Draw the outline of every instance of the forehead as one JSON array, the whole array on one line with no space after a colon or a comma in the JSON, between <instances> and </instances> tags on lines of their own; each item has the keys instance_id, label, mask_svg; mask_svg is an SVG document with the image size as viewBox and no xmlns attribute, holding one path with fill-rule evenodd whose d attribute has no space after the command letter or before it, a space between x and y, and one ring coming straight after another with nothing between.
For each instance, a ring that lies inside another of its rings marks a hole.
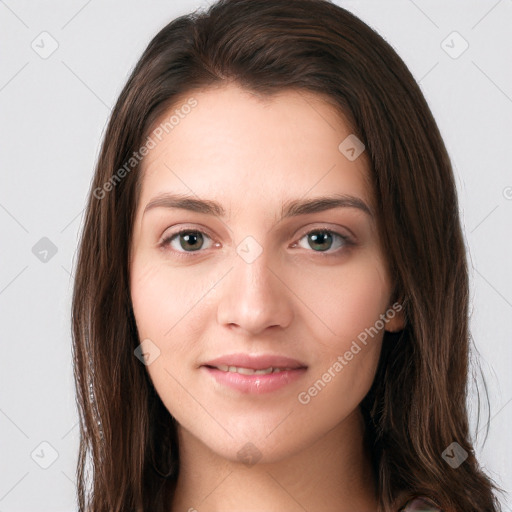
<instances>
[{"instance_id":1,"label":"forehead","mask_svg":"<svg viewBox=\"0 0 512 512\"><path fill-rule=\"evenodd\" d=\"M340 143L353 134L350 125L337 108L324 97L307 91L285 90L266 98L234 85L192 91L182 96L153 126L150 135L156 143L143 159L141 167L141 190L139 212L153 196L163 192L185 193L215 199L234 210L257 203L261 209L306 196L344 193L355 195L372 204L370 189L368 160L364 152L352 162L339 149Z\"/></svg>"}]
</instances>

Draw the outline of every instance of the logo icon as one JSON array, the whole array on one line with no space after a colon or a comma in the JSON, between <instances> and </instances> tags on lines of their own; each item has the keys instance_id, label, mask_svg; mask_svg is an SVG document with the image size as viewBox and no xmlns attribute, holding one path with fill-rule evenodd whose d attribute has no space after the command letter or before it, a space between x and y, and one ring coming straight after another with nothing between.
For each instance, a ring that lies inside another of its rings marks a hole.
<instances>
[{"instance_id":1,"label":"logo icon","mask_svg":"<svg viewBox=\"0 0 512 512\"><path fill-rule=\"evenodd\" d=\"M46 237L42 237L32 248L32 252L41 262L46 263L58 252L57 246Z\"/></svg>"},{"instance_id":2,"label":"logo icon","mask_svg":"<svg viewBox=\"0 0 512 512\"><path fill-rule=\"evenodd\" d=\"M237 453L237 459L246 465L251 466L255 464L262 458L262 454L258 448L252 443L248 441Z\"/></svg>"},{"instance_id":3,"label":"logo icon","mask_svg":"<svg viewBox=\"0 0 512 512\"><path fill-rule=\"evenodd\" d=\"M468 453L456 442L452 442L444 451L442 454L443 459L454 469L458 468L468 457Z\"/></svg>"},{"instance_id":4,"label":"logo icon","mask_svg":"<svg viewBox=\"0 0 512 512\"><path fill-rule=\"evenodd\" d=\"M460 57L468 48L469 44L465 38L457 31L452 31L441 43L441 47L452 59L456 59Z\"/></svg>"},{"instance_id":5,"label":"logo icon","mask_svg":"<svg viewBox=\"0 0 512 512\"><path fill-rule=\"evenodd\" d=\"M351 161L355 161L365 150L365 146L361 140L354 134L350 134L339 144L338 149L347 159Z\"/></svg>"},{"instance_id":6,"label":"logo icon","mask_svg":"<svg viewBox=\"0 0 512 512\"><path fill-rule=\"evenodd\" d=\"M43 31L32 41L31 46L34 51L43 59L47 59L56 51L59 46L58 42L52 35L45 31Z\"/></svg>"},{"instance_id":7,"label":"logo icon","mask_svg":"<svg viewBox=\"0 0 512 512\"><path fill-rule=\"evenodd\" d=\"M237 252L240 257L249 264L253 262L260 256L263 251L263 249L259 243L251 236L247 236L237 247Z\"/></svg>"},{"instance_id":8,"label":"logo icon","mask_svg":"<svg viewBox=\"0 0 512 512\"><path fill-rule=\"evenodd\" d=\"M58 459L59 455L56 449L47 441L42 441L31 453L31 458L43 469L47 469Z\"/></svg>"},{"instance_id":9,"label":"logo icon","mask_svg":"<svg viewBox=\"0 0 512 512\"><path fill-rule=\"evenodd\" d=\"M139 346L134 350L134 354L143 364L147 366L151 364L159 357L161 352L157 345L148 338L143 340Z\"/></svg>"}]
</instances>

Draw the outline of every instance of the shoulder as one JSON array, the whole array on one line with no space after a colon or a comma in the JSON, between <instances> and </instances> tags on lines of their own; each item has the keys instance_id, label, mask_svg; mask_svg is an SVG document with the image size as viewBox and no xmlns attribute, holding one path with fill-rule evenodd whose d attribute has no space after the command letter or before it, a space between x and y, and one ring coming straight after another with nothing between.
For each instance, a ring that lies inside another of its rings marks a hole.
<instances>
[{"instance_id":1,"label":"shoulder","mask_svg":"<svg viewBox=\"0 0 512 512\"><path fill-rule=\"evenodd\" d=\"M441 508L434 502L430 499L424 496L420 496L409 500L398 512L442 512Z\"/></svg>"}]
</instances>

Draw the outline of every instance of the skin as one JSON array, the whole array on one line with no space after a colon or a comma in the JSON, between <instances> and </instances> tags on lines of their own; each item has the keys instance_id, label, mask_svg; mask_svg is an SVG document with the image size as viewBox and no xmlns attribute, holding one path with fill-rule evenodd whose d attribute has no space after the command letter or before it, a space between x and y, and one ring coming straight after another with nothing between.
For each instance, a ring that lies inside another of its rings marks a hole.
<instances>
[{"instance_id":1,"label":"skin","mask_svg":"<svg viewBox=\"0 0 512 512\"><path fill-rule=\"evenodd\" d=\"M306 391L349 349L356 337L390 309L393 289L373 217L356 208L341 207L279 220L285 201L343 193L359 197L373 210L374 200L368 183L369 171L366 153L350 162L337 147L351 132L350 127L321 96L301 91L285 91L265 100L233 84L190 93L199 103L144 157L142 187L134 224L130 258L131 297L140 340L148 339L161 352L146 368L163 403L179 423L180 473L171 508L175 511L291 511L376 511L377 497L368 452L363 443L364 423L358 406L374 381L384 331L383 327L324 388L305 405L298 400L299 393ZM258 395L242 393L220 385L198 366L218 356L236 352L286 355L307 364L307 371L300 379L279 390ZM142 214L146 205L161 192L181 193L218 201L226 211L225 217L157 206ZM204 233L195 251L178 235L166 247L158 244L183 227ZM248 236L253 237L263 252L250 264L237 253L237 246ZM352 238L354 245L347 245L337 236L317 247L306 233L324 228ZM246 464L236 454L250 443L260 459L254 464ZM385 330L397 331L405 324L401 312L385 324Z\"/></svg>"}]
</instances>

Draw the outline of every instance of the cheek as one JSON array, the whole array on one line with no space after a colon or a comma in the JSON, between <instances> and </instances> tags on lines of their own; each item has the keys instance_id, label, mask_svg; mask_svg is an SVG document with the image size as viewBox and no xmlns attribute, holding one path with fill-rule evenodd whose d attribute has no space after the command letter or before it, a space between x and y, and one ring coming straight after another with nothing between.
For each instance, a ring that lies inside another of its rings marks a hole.
<instances>
[{"instance_id":1,"label":"cheek","mask_svg":"<svg viewBox=\"0 0 512 512\"><path fill-rule=\"evenodd\" d=\"M170 407L170 396L174 402L173 413L182 398L183 389L178 384L186 381L197 364L202 347L201 342L207 321L211 315L208 299L209 294L221 276L215 279L212 273L194 266L176 268L165 262L153 257L145 257L142 253L133 262L131 273L131 296L134 314L140 341L149 339L157 347L158 357L146 368L163 401Z\"/></svg>"},{"instance_id":2,"label":"cheek","mask_svg":"<svg viewBox=\"0 0 512 512\"><path fill-rule=\"evenodd\" d=\"M369 390L373 382L378 364L385 324L380 317L386 310L389 298L389 288L383 268L378 260L370 257L366 260L359 260L357 265L340 268L340 272L330 274L325 283L317 280L317 284L324 284L329 293L321 294L318 287L313 288L314 292L309 294L308 302L322 322L316 322L313 335L319 356L311 372L310 378L298 396L299 407L298 413L305 421L312 417L321 418L324 425L335 425L353 412Z\"/></svg>"},{"instance_id":3,"label":"cheek","mask_svg":"<svg viewBox=\"0 0 512 512\"><path fill-rule=\"evenodd\" d=\"M375 335L375 329L380 331L383 326L380 316L385 312L388 305L390 290L389 283L380 260L371 254L343 265L335 272L318 273L309 280L301 278L302 296L307 297L307 304L318 320L310 324L315 329L314 337L320 351L327 357L342 354L349 349L353 341L358 339L364 339L366 333L369 341L372 337L377 343L380 336ZM368 335L369 330L374 336Z\"/></svg>"},{"instance_id":4,"label":"cheek","mask_svg":"<svg viewBox=\"0 0 512 512\"><path fill-rule=\"evenodd\" d=\"M193 335L195 327L199 332L199 324L195 320L201 311L201 299L206 293L198 283L197 274L192 274L192 268L176 270L164 263L139 255L132 263L130 282L132 303L139 339L144 344L149 338L151 350L157 354L146 367L151 380L166 407L178 420L182 420L182 412L189 409L186 392L180 383L185 382L193 366L194 361L191 355L194 349L196 339L201 337Z\"/></svg>"},{"instance_id":5,"label":"cheek","mask_svg":"<svg viewBox=\"0 0 512 512\"><path fill-rule=\"evenodd\" d=\"M175 345L174 340L179 340L178 332L186 327L193 328L195 324L192 319L201 308L201 302L208 290L208 286L200 284L205 282L191 268L178 270L164 263L141 257L134 261L131 273L131 299L140 339L147 338L154 339L162 343ZM179 343L177 343L175 348L179 348Z\"/></svg>"}]
</instances>

